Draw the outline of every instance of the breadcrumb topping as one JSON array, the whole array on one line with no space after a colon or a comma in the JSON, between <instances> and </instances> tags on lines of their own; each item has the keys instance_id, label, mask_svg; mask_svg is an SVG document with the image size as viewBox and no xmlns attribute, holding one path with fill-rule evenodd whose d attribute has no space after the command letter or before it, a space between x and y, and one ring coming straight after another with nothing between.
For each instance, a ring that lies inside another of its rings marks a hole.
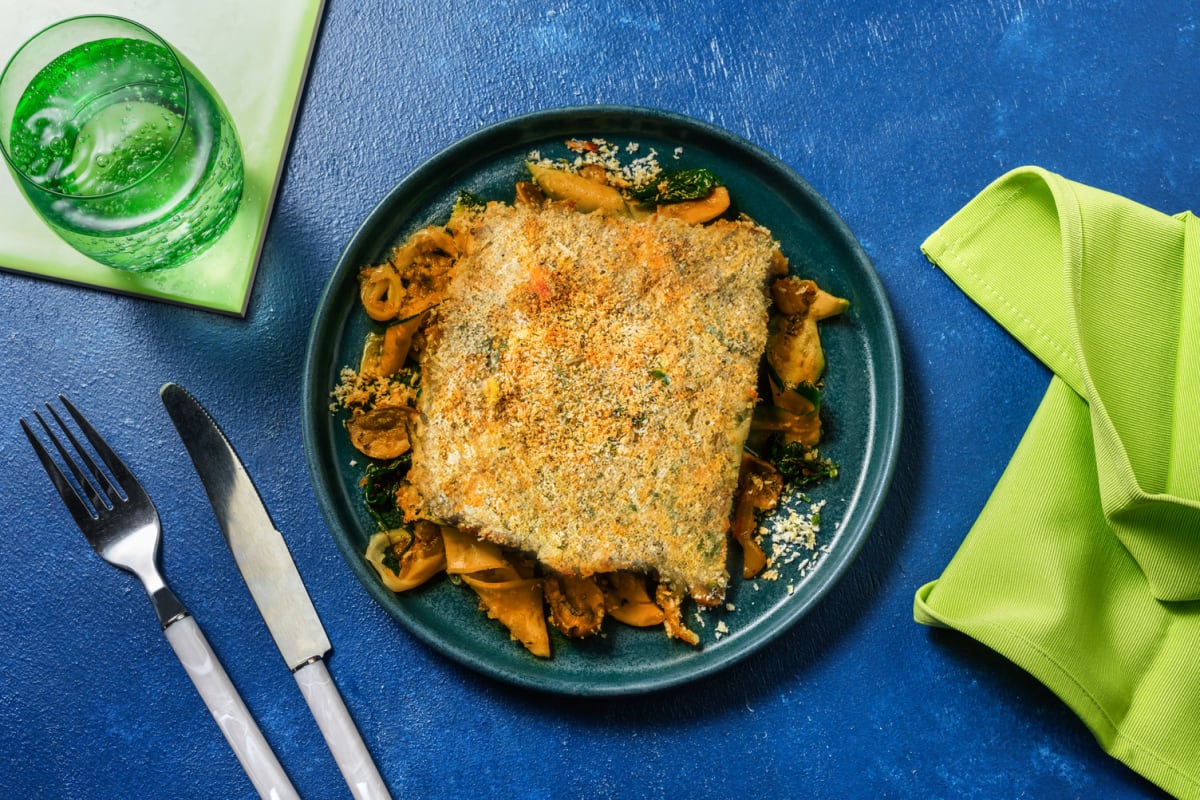
<instances>
[{"instance_id":1,"label":"breadcrumb topping","mask_svg":"<svg viewBox=\"0 0 1200 800\"><path fill-rule=\"evenodd\" d=\"M551 205L542 209L491 203L478 219L448 297L429 321L409 480L421 495L426 513L497 542L527 551L552 570L583 575L624 569L653 575L705 605L720 603L726 587L726 537L743 447L757 393L758 366L767 340L767 281L776 244L765 229L745 221L692 226L666 219L646 222L584 214Z\"/></svg>"}]
</instances>

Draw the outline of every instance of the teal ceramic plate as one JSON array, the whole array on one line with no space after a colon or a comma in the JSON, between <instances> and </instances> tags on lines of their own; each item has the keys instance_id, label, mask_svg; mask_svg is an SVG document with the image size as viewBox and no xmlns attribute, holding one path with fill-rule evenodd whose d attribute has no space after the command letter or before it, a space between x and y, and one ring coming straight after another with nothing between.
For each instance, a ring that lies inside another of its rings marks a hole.
<instances>
[{"instance_id":1,"label":"teal ceramic plate","mask_svg":"<svg viewBox=\"0 0 1200 800\"><path fill-rule=\"evenodd\" d=\"M750 143L707 124L660 111L621 107L585 107L540 112L493 125L445 149L403 180L375 208L349 243L322 296L310 336L305 371L303 423L307 458L317 497L344 557L371 595L414 635L445 655L495 678L546 691L585 695L633 694L679 684L726 667L768 643L809 611L847 570L873 526L892 475L900 433L901 381L898 341L885 293L862 247L827 203L787 166ZM361 555L374 528L360 501L358 485L363 460L348 444L341 417L330 412L330 395L342 366L357 365L362 339L372 326L357 302L357 269L380 261L415 229L446 220L460 189L485 199L511 200L514 182L525 178L524 158L536 149L546 156L568 155L565 139L598 137L622 146L637 142L637 157L655 150L664 169L706 166L718 174L730 189L736 208L774 231L795 272L852 301L848 314L823 324L822 335L828 362L823 403L828 431L821 452L840 464L840 476L785 505L767 525L824 501L815 550L797 550L796 560L778 566L776 580L732 581L727 608L703 612L701 624L690 606L685 619L702 639L697 648L667 639L661 629L633 629L608 620L603 635L579 643L552 633L553 658L544 661L529 654L496 623L479 611L470 590L444 579L400 597L385 589Z\"/></svg>"}]
</instances>

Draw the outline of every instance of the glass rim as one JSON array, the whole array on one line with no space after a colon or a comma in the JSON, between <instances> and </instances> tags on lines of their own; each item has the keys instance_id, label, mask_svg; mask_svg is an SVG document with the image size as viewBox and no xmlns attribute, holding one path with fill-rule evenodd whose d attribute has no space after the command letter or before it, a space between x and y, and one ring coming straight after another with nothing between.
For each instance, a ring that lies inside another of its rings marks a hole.
<instances>
[{"instance_id":1,"label":"glass rim","mask_svg":"<svg viewBox=\"0 0 1200 800\"><path fill-rule=\"evenodd\" d=\"M125 24L142 31L167 50L179 74L183 97L182 118L185 122L180 128L170 146L157 162L136 180L108 192L84 195L64 192L44 186L31 178L13 159L8 147L9 132L0 131L0 155L19 179L36 188L39 192L56 197L80 200L95 200L114 196L130 190L149 179L169 161L186 132L186 120L190 109L191 101L186 68L181 57L170 43L153 30L134 20L119 15L105 14L83 14L62 19L47 25L26 38L13 54L0 72L0 87L19 57L34 41L53 30L63 26L88 20L100 20ZM64 52L51 57L34 75L38 74ZM105 37L89 41L102 41Z\"/></svg>"}]
</instances>

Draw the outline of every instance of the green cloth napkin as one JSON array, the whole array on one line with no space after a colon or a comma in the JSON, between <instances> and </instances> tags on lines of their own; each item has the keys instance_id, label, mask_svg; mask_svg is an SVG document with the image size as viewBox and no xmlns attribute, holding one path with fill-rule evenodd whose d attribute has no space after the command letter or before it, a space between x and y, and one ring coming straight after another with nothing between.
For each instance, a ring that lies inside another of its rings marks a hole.
<instances>
[{"instance_id":1,"label":"green cloth napkin","mask_svg":"<svg viewBox=\"0 0 1200 800\"><path fill-rule=\"evenodd\" d=\"M1045 683L1081 717L1106 751L1179 798L1200 798L1200 276L1200 223L1188 212L1173 217L1032 166L1002 176L927 239L921 249L974 300L1054 372L1049 388L1002 477L961 547L939 579L920 588L913 604L917 622L957 629L996 650Z\"/></svg>"}]
</instances>

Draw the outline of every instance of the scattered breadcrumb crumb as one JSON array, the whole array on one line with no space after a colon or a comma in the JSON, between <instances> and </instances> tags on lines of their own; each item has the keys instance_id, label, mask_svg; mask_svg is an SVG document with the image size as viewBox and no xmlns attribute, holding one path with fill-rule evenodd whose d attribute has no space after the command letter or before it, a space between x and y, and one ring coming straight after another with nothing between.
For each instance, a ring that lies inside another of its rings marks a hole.
<instances>
[{"instance_id":1,"label":"scattered breadcrumb crumb","mask_svg":"<svg viewBox=\"0 0 1200 800\"><path fill-rule=\"evenodd\" d=\"M818 538L821 531L821 515L827 504L825 500L813 502L801 493L794 496L798 503L783 503L777 512L764 518L756 533L764 539L764 547L769 550L768 568L755 579L747 582L754 592L761 591L761 581L779 581L786 572L788 579L785 589L787 596L793 596L799 584L817 564L822 556L830 552L830 545L819 543ZM714 629L714 638L718 640L732 632L727 620L719 619ZM695 619L699 627L706 628L704 614L715 613L718 609L698 607L695 613ZM724 612L731 613L738 611L734 603L724 603ZM834 529L840 528L840 521L833 524Z\"/></svg>"},{"instance_id":2,"label":"scattered breadcrumb crumb","mask_svg":"<svg viewBox=\"0 0 1200 800\"><path fill-rule=\"evenodd\" d=\"M415 372L405 371L392 376L382 377L375 375L365 375L349 367L343 367L339 375L339 382L331 393L330 411L335 412L342 408L346 409L412 405L415 400L417 380Z\"/></svg>"},{"instance_id":3,"label":"scattered breadcrumb crumb","mask_svg":"<svg viewBox=\"0 0 1200 800\"><path fill-rule=\"evenodd\" d=\"M799 578L805 577L817 561L821 553L826 552L828 548L817 548L817 537L821 529L821 515L827 501L822 500L808 504L807 511L788 506L766 520L766 524L760 528L760 534L769 539L771 551L768 560L769 568L758 577L765 580L779 580L781 567L795 564Z\"/></svg>"},{"instance_id":4,"label":"scattered breadcrumb crumb","mask_svg":"<svg viewBox=\"0 0 1200 800\"><path fill-rule=\"evenodd\" d=\"M618 187L629 188L641 188L657 180L663 171L658 160L658 153L652 148L645 154L626 163L620 159L621 147L602 138L596 138L589 140L571 140L566 144L574 157L553 159L543 155L540 150L529 151L526 158L530 163L577 171L584 166L595 165L605 168L610 184ZM625 153L633 154L642 150L639 142L628 142L624 148ZM679 158L683 148L675 148L675 159Z\"/></svg>"}]
</instances>

